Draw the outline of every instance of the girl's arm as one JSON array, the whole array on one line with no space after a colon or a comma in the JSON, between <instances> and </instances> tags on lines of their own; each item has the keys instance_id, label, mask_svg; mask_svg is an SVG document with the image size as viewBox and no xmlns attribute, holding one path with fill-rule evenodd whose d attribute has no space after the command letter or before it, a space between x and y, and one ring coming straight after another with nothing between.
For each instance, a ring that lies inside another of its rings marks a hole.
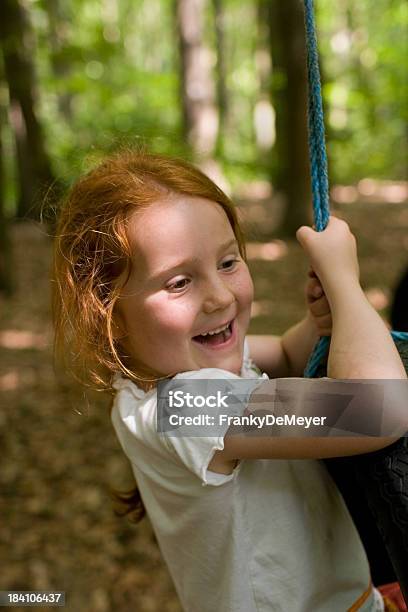
<instances>
[{"instance_id":1,"label":"girl's arm","mask_svg":"<svg viewBox=\"0 0 408 612\"><path fill-rule=\"evenodd\" d=\"M248 335L247 338L251 358L256 365L271 378L282 377L282 378L290 376L289 364L285 353L282 346L281 337L272 335Z\"/></svg>"},{"instance_id":2,"label":"girl's arm","mask_svg":"<svg viewBox=\"0 0 408 612\"><path fill-rule=\"evenodd\" d=\"M251 335L247 336L251 357L256 365L271 378L300 377L302 376L309 357L319 337L331 335L332 327L332 321L329 304L322 287L312 269L309 273L309 279L305 287L305 294L308 311L302 320L287 330L282 336L262 335Z\"/></svg>"},{"instance_id":3,"label":"girl's arm","mask_svg":"<svg viewBox=\"0 0 408 612\"><path fill-rule=\"evenodd\" d=\"M331 308L333 326L328 365L329 378L350 379L390 379L407 380L405 369L386 325L368 301L359 283L359 274L355 240L345 222L332 217L326 230L319 235L309 228L298 238L310 257L312 266L321 281ZM240 459L268 459L277 458L286 459L321 458L359 454L378 450L394 442L398 438L388 437L366 437L286 438L237 435L232 428L224 437L224 450L216 452L210 466L217 471L221 463L231 466L233 461ZM266 393L269 381L265 381L252 395ZM253 406L249 406L250 411L256 411L257 406L255 401ZM394 406L386 406L387 410L392 410Z\"/></svg>"},{"instance_id":4,"label":"girl's arm","mask_svg":"<svg viewBox=\"0 0 408 612\"><path fill-rule=\"evenodd\" d=\"M250 355L256 365L271 378L300 377L302 375L308 359L319 336L316 330L316 326L310 313L308 313L302 320L287 330L282 336L264 335L249 335L247 338L250 350Z\"/></svg>"},{"instance_id":5,"label":"girl's arm","mask_svg":"<svg viewBox=\"0 0 408 612\"><path fill-rule=\"evenodd\" d=\"M339 219L331 217L327 228L322 232L317 232L307 227L299 228L297 238L308 255L315 275L324 290L330 309L332 322L331 341L327 369L329 377L343 379L407 379L405 369L388 328L380 316L367 300L359 281L359 270L356 241L347 224Z\"/></svg>"}]
</instances>

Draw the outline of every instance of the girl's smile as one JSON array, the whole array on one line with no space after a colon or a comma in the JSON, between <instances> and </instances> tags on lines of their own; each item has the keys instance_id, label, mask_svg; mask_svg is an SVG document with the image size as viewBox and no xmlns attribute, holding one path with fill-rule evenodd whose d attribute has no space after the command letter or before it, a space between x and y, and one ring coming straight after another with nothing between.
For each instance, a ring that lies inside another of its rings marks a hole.
<instances>
[{"instance_id":1,"label":"girl's smile","mask_svg":"<svg viewBox=\"0 0 408 612\"><path fill-rule=\"evenodd\" d=\"M253 284L246 264L240 255L239 246L227 216L222 207L211 200L185 195L172 194L156 202L144 210L133 214L128 224L128 236L133 252L131 274L117 303L116 311L118 324L125 336L124 346L129 352L135 369L166 375L208 367L225 369L239 375L242 364L244 338L248 328L253 294Z\"/></svg>"},{"instance_id":2,"label":"girl's smile","mask_svg":"<svg viewBox=\"0 0 408 612\"><path fill-rule=\"evenodd\" d=\"M224 348L228 348L235 342L237 337L236 330L235 319L221 326L215 330L209 331L193 337L193 341L198 342L204 347L207 347L211 350L221 350Z\"/></svg>"}]
</instances>

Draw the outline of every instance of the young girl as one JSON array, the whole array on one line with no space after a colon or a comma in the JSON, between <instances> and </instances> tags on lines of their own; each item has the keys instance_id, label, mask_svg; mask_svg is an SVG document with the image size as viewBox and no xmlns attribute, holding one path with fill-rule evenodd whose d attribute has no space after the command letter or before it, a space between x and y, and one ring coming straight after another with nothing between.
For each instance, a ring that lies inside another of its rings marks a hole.
<instances>
[{"instance_id":1,"label":"young girl","mask_svg":"<svg viewBox=\"0 0 408 612\"><path fill-rule=\"evenodd\" d=\"M143 501L184 610L191 612L332 612L383 610L382 598L372 586L366 555L344 503L323 464L315 459L372 451L392 441L379 438L298 439L250 438L229 435L227 425L219 437L169 437L156 433L157 381L172 378L255 379L300 377L318 335L332 335L328 367L329 378L406 378L404 368L384 323L367 301L360 286L355 240L346 223L333 217L324 233L303 226L296 235L308 256L313 270L307 287L308 311L304 319L281 336L247 336L254 289L246 262L243 238L232 201L205 176L188 163L143 152L124 152L107 160L75 184L62 207L55 245L54 308L57 350L70 358L73 371L91 384L116 391L111 415L116 434L132 466ZM130 501L139 501L136 492Z\"/></svg>"}]
</instances>

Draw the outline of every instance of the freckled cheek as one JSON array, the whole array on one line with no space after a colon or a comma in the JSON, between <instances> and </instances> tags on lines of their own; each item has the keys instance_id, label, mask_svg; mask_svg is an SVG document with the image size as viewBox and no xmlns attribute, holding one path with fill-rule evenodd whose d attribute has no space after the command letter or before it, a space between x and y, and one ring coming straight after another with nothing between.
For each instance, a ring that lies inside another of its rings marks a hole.
<instances>
[{"instance_id":1,"label":"freckled cheek","mask_svg":"<svg viewBox=\"0 0 408 612\"><path fill-rule=\"evenodd\" d=\"M239 300L243 306L251 306L254 296L254 289L253 282L251 276L247 267L245 267L240 275L236 278L236 289L235 287L236 294Z\"/></svg>"},{"instance_id":2,"label":"freckled cheek","mask_svg":"<svg viewBox=\"0 0 408 612\"><path fill-rule=\"evenodd\" d=\"M152 301L146 305L146 311L147 317L150 322L149 327L157 333L163 336L170 337L175 337L184 334L189 334L193 328L196 317L196 310L193 304L182 303L180 299L176 300L158 299Z\"/></svg>"}]
</instances>

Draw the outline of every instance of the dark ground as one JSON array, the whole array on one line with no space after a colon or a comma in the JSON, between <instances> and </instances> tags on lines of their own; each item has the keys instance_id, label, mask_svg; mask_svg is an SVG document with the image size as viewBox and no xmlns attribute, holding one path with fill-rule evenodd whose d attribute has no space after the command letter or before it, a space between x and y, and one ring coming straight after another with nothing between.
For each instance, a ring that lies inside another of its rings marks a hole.
<instances>
[{"instance_id":1,"label":"dark ground","mask_svg":"<svg viewBox=\"0 0 408 612\"><path fill-rule=\"evenodd\" d=\"M129 485L127 464L116 441L108 416L108 399L98 394L86 399L81 390L54 375L52 361L48 275L51 241L38 226L21 222L12 228L17 289L13 299L0 301L0 345L2 349L0 384L2 407L0 411L0 446L2 450L0 513L0 590L65 590L69 612L180 612L180 607L147 518L136 526L114 515L107 487ZM256 294L251 333L281 333L304 315L303 289L308 266L296 241L275 241L262 249L253 238L268 242L264 217L273 218L261 202L241 207L245 218L251 222L250 267L255 280ZM408 208L405 203L358 202L336 206L333 212L347 220L358 239L362 285L373 304L386 319L392 289L408 261Z\"/></svg>"}]
</instances>

